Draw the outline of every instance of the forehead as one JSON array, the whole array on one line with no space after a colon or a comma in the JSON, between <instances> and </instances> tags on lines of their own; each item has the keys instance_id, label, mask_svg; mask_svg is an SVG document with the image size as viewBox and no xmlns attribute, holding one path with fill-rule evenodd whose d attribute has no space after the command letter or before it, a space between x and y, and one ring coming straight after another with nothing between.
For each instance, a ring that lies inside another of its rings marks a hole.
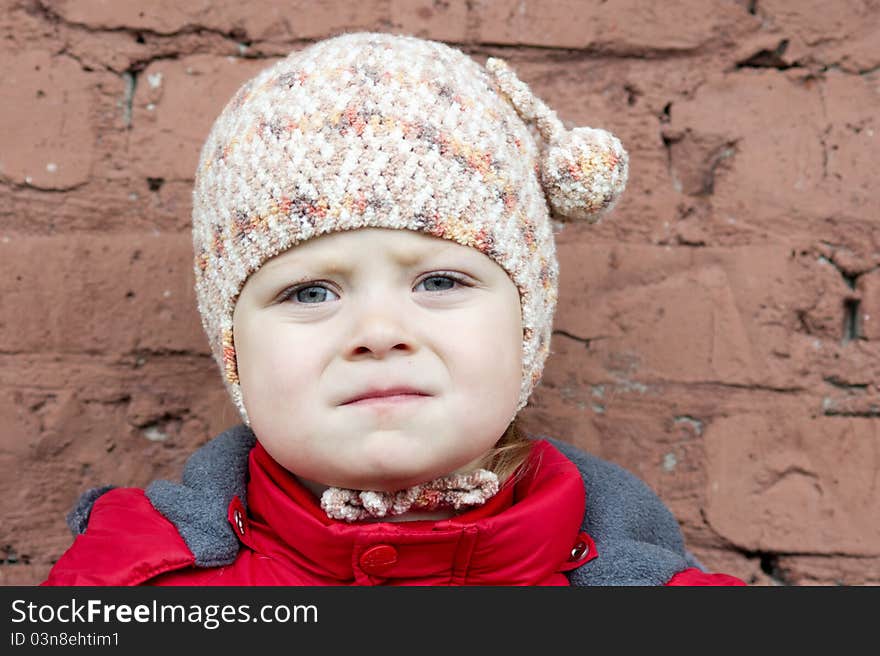
<instances>
[{"instance_id":1,"label":"forehead","mask_svg":"<svg viewBox=\"0 0 880 656\"><path fill-rule=\"evenodd\" d=\"M308 240L275 256L265 263L263 268L269 270L300 264L310 264L331 259L341 263L353 263L358 260L376 258L392 260L405 265L412 265L430 257L453 254L459 257L481 259L487 257L477 250L446 239L407 229L361 228L353 230L338 231Z\"/></svg>"}]
</instances>

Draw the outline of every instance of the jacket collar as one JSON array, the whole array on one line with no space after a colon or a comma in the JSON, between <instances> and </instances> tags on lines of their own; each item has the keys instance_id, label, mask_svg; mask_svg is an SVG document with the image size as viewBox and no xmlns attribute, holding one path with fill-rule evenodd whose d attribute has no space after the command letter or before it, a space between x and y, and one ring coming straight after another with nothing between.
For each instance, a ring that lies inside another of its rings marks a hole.
<instances>
[{"instance_id":1,"label":"jacket collar","mask_svg":"<svg viewBox=\"0 0 880 656\"><path fill-rule=\"evenodd\" d=\"M257 552L290 562L299 571L307 571L314 584L353 583L362 584L395 583L426 585L569 584L562 571L568 565L573 546L577 543L585 502L583 482L577 468L547 441L536 441L520 476L511 479L484 505L444 520L393 522L345 522L329 518L320 507L317 498L257 443L249 455L248 530L239 531L239 539Z\"/></svg>"}]
</instances>

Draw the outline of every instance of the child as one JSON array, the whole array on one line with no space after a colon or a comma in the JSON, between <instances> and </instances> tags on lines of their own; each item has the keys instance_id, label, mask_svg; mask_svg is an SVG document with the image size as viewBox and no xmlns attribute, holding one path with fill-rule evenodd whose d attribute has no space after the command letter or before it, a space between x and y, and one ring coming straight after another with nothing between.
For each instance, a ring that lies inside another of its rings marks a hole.
<instances>
[{"instance_id":1,"label":"child","mask_svg":"<svg viewBox=\"0 0 880 656\"><path fill-rule=\"evenodd\" d=\"M180 485L158 480L145 489L104 487L87 491L67 519L77 540L55 565L44 585L714 585L743 584L732 576L705 573L688 552L674 517L645 485L626 471L552 438L532 439L518 429L516 418L540 378L549 349L559 279L550 210L563 219L594 221L613 207L627 182L628 156L613 134L589 128L567 129L501 59L490 58L485 67L443 43L379 33L349 33L318 42L279 61L242 86L216 120L202 151L194 187L193 229L198 307L225 384L243 419L190 456Z\"/></svg>"}]
</instances>

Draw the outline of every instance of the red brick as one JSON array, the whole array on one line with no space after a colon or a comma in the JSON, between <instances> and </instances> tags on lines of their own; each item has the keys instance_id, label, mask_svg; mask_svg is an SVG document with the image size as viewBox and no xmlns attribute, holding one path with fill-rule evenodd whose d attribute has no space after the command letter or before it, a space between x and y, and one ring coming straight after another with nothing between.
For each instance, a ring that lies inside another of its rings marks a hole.
<instances>
[{"instance_id":1,"label":"red brick","mask_svg":"<svg viewBox=\"0 0 880 656\"><path fill-rule=\"evenodd\" d=\"M860 316L859 333L866 339L880 342L880 270L874 270L859 277L857 282L858 288L861 293L861 301L859 306Z\"/></svg>"},{"instance_id":2,"label":"red brick","mask_svg":"<svg viewBox=\"0 0 880 656\"><path fill-rule=\"evenodd\" d=\"M560 295L555 327L581 337L595 339L589 350L601 370L604 381L638 381L649 384L655 381L695 383L717 381L740 384L797 385L797 375L772 355L773 350L785 348L787 337L784 326L755 320L774 311L781 318L791 312L785 307L804 284L794 279L790 267L790 247L776 246L692 250L627 245L567 243L560 241L557 251L560 262Z\"/></svg>"},{"instance_id":3,"label":"red brick","mask_svg":"<svg viewBox=\"0 0 880 656\"><path fill-rule=\"evenodd\" d=\"M880 62L880 53L877 48L877 38L880 27L880 16L871 3L857 2L836 3L831 11L828 3L821 0L804 0L794 3L783 0L761 0L758 6L758 12L763 20L764 29L773 31L789 41L788 51L794 59L809 63L814 61L824 64L833 64L854 72L875 68Z\"/></svg>"},{"instance_id":4,"label":"red brick","mask_svg":"<svg viewBox=\"0 0 880 656\"><path fill-rule=\"evenodd\" d=\"M387 19L387 3L376 0L352 3L345 0L334 0L318 3L308 0L291 0L282 4L271 0L256 0L245 3L230 1L210 3L196 11L188 5L168 0L160 0L146 4L108 4L100 0L59 1L53 7L64 19L94 28L109 29L127 28L148 30L163 34L173 34L197 26L226 33L239 29L247 40L278 39L316 39L353 26L378 27L382 19Z\"/></svg>"},{"instance_id":5,"label":"red brick","mask_svg":"<svg viewBox=\"0 0 880 656\"><path fill-rule=\"evenodd\" d=\"M109 236L72 234L49 237L5 236L0 241L0 275L5 288L0 300L0 352L51 352L130 353L136 350L209 352L209 345L200 323L193 286L191 237L187 235L128 234Z\"/></svg>"},{"instance_id":6,"label":"red brick","mask_svg":"<svg viewBox=\"0 0 880 656\"><path fill-rule=\"evenodd\" d=\"M66 189L88 182L95 155L95 128L90 124L93 78L83 71L75 60L63 55L54 56L46 51L35 48L13 53L4 53L0 60L0 76L5 82L0 89L0 104L4 109L4 119L0 124L0 142L3 146L0 176L18 184L25 184L44 189Z\"/></svg>"},{"instance_id":7,"label":"red brick","mask_svg":"<svg viewBox=\"0 0 880 656\"><path fill-rule=\"evenodd\" d=\"M789 582L794 585L868 585L875 586L880 585L880 558L870 558L841 557L829 558L825 556L799 556L783 556L779 558L779 567Z\"/></svg>"},{"instance_id":8,"label":"red brick","mask_svg":"<svg viewBox=\"0 0 880 656\"><path fill-rule=\"evenodd\" d=\"M435 0L390 0L389 18L394 32L404 33L428 39L456 43L462 43L468 40L469 2L439 2Z\"/></svg>"},{"instance_id":9,"label":"red brick","mask_svg":"<svg viewBox=\"0 0 880 656\"><path fill-rule=\"evenodd\" d=\"M745 69L736 75L710 75L691 100L677 101L671 107L671 121L663 133L671 143L671 169L684 194L710 194L714 213L748 228L773 230L777 235L799 215L816 221L841 201L819 189L823 176L823 152L821 136L826 125L819 90L788 79L777 72Z\"/></svg>"},{"instance_id":10,"label":"red brick","mask_svg":"<svg viewBox=\"0 0 880 656\"><path fill-rule=\"evenodd\" d=\"M875 419L810 417L810 407L779 406L755 408L755 412L720 418L708 426L705 437L709 486L706 513L710 525L732 544L749 551L863 556L880 557L880 525L875 521L880 514L880 499L875 492L877 471L875 454L880 450L880 421Z\"/></svg>"},{"instance_id":11,"label":"red brick","mask_svg":"<svg viewBox=\"0 0 880 656\"><path fill-rule=\"evenodd\" d=\"M660 4L636 0L612 0L602 3L587 3L571 0L556 2L523 2L519 0L501 0L475 4L473 10L479 22L477 37L480 41L503 44L571 48L591 48L619 52L641 53L646 50L677 51L695 50L713 43L723 34L730 38L756 28L758 23L747 12L731 3L720 5L673 0Z\"/></svg>"},{"instance_id":12,"label":"red brick","mask_svg":"<svg viewBox=\"0 0 880 656\"><path fill-rule=\"evenodd\" d=\"M862 76L845 74L838 71L828 71L821 88L828 121L828 130L822 140L826 158L825 175L820 189L837 203L836 214L862 216L875 220L880 210L880 200L876 191L876 145L880 136L880 126L875 109L880 103L880 74ZM879 241L875 229L871 245L876 249Z\"/></svg>"},{"instance_id":13,"label":"red brick","mask_svg":"<svg viewBox=\"0 0 880 656\"><path fill-rule=\"evenodd\" d=\"M140 75L134 98L130 147L130 166L135 177L192 180L195 174L202 145L213 123L233 94L244 82L272 63L268 60L250 60L234 57L218 57L203 55L195 55L178 60L164 60L152 63Z\"/></svg>"}]
</instances>

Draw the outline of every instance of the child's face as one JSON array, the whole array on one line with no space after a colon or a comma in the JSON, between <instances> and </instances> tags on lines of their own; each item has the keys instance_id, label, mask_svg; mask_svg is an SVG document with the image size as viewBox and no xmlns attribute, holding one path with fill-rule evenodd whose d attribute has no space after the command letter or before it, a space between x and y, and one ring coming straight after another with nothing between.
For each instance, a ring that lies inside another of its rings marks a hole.
<instances>
[{"instance_id":1,"label":"child's face","mask_svg":"<svg viewBox=\"0 0 880 656\"><path fill-rule=\"evenodd\" d=\"M517 407L521 380L522 329L518 289L499 265L475 249L411 230L366 228L332 233L305 242L271 259L246 281L234 312L234 337L240 383L252 430L272 458L305 480L330 486L393 491L469 467L499 440ZM367 389L410 386L430 395L396 404L344 404Z\"/></svg>"}]
</instances>

